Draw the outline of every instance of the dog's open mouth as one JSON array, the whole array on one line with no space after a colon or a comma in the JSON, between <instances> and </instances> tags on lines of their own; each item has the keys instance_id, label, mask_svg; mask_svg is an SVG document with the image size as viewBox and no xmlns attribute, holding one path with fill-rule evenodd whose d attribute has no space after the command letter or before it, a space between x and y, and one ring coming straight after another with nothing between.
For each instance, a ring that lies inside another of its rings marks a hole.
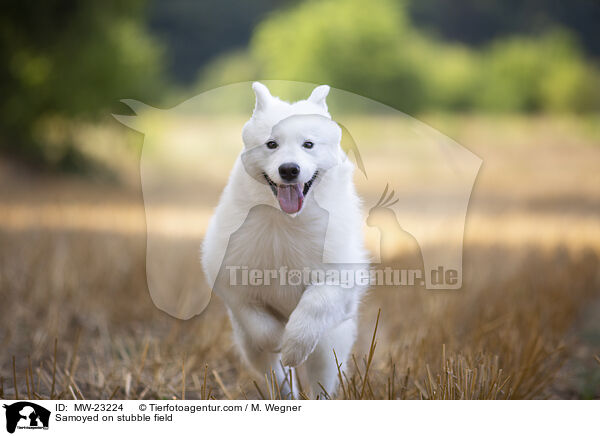
<instances>
[{"instance_id":1,"label":"dog's open mouth","mask_svg":"<svg viewBox=\"0 0 600 436\"><path fill-rule=\"evenodd\" d=\"M308 193L319 172L317 170L308 182L301 184L302 183L294 184L287 184L277 185L267 174L263 172L264 177L278 201L282 210L287 213L290 214L296 213L301 210L303 204L304 198Z\"/></svg>"}]
</instances>

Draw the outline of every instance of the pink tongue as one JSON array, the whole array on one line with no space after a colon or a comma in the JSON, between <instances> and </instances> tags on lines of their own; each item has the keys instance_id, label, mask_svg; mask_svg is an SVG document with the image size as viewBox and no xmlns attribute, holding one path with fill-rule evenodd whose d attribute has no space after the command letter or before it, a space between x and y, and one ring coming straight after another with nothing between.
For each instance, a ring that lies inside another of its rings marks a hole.
<instances>
[{"instance_id":1,"label":"pink tongue","mask_svg":"<svg viewBox=\"0 0 600 436\"><path fill-rule=\"evenodd\" d=\"M297 212L301 209L303 202L303 194L300 188L300 184L290 185L278 186L277 193L277 198L279 202L281 209L288 214L292 214Z\"/></svg>"}]
</instances>

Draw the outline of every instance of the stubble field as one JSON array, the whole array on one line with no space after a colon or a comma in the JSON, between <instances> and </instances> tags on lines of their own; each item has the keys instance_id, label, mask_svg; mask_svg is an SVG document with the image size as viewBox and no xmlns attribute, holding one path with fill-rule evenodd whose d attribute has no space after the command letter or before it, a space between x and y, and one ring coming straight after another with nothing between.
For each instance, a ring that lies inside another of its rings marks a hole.
<instances>
[{"instance_id":1,"label":"stubble field","mask_svg":"<svg viewBox=\"0 0 600 436\"><path fill-rule=\"evenodd\" d=\"M360 335L355 347L353 361L340 373L342 383L336 398L369 399L460 399L600 398L600 278L600 133L597 120L553 117L492 118L430 116L425 121L479 155L484 162L472 195L464 239L464 287L458 291L428 291L421 288L374 287L362 305ZM202 314L188 321L175 319L155 308L147 289L145 263L145 218L137 164L134 154L114 154L124 181L118 183L73 176L42 174L7 161L0 161L0 398L122 399L277 398L277 390L264 375L251 374L241 362L230 339L230 327L222 302L215 296ZM206 222L211 208L189 210L174 202L165 202L164 215ZM175 235L170 243L180 253L195 251L202 235ZM113 125L86 133L94 142L124 136L123 130ZM191 270L197 270L196 259L182 256L175 276L185 284ZM401 249L386 264L397 267L408 265L415 254ZM220 191L208 184L201 195L206 204L214 204ZM377 162L376 151L363 150L363 159ZM380 192L373 191L365 201L375 203ZM381 313L374 341L374 331L379 309Z\"/></svg>"}]
</instances>

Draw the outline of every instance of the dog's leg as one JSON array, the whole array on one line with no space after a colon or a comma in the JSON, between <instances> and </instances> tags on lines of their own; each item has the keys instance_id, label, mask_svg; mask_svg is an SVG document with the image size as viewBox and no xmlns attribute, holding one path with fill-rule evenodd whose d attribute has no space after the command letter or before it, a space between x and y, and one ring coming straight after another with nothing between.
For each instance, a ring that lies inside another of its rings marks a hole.
<instances>
[{"instance_id":1,"label":"dog's leg","mask_svg":"<svg viewBox=\"0 0 600 436\"><path fill-rule=\"evenodd\" d=\"M230 310L230 316L234 335L234 339L243 357L247 362L260 376L259 382L261 385L266 373L269 383L274 375L282 399L294 399L298 397L297 382L295 372L292 368L284 367L281 362L281 355L273 349L268 350L258 347L256 338L251 336L256 330L248 331L235 315ZM281 337L283 329L283 324L279 324L279 328L280 332L272 331L272 335ZM280 339L273 339L271 342L279 344ZM266 334L264 324L262 332ZM275 392L275 397L279 396Z\"/></svg>"},{"instance_id":2,"label":"dog's leg","mask_svg":"<svg viewBox=\"0 0 600 436\"><path fill-rule=\"evenodd\" d=\"M358 286L349 289L338 285L319 284L309 286L302 296L300 301L290 317L284 332L281 351L283 363L289 366L295 367L303 363L314 350L324 333L333 329L343 322L355 316L360 295L364 289Z\"/></svg>"},{"instance_id":3,"label":"dog's leg","mask_svg":"<svg viewBox=\"0 0 600 436\"><path fill-rule=\"evenodd\" d=\"M338 386L338 369L336 363L336 356L338 362L341 366L340 371L345 370L347 360L350 354L356 338L357 330L357 323L354 317L343 322L328 332L324 333L311 355L309 355L305 364L308 374L312 396L321 398L334 397Z\"/></svg>"},{"instance_id":4,"label":"dog's leg","mask_svg":"<svg viewBox=\"0 0 600 436\"><path fill-rule=\"evenodd\" d=\"M285 320L279 319L273 315L264 308L248 304L244 305L240 304L230 310L230 316L239 326L240 330L244 332L247 342L255 348L262 351L267 351L273 353L279 353L281 345L283 333L285 328Z\"/></svg>"}]
</instances>

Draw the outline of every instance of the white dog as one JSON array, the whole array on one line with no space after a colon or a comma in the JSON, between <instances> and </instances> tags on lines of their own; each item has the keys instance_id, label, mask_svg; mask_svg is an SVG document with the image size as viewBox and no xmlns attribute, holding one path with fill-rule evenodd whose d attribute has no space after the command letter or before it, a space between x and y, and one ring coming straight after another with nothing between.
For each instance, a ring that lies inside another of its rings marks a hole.
<instances>
[{"instance_id":1,"label":"white dog","mask_svg":"<svg viewBox=\"0 0 600 436\"><path fill-rule=\"evenodd\" d=\"M233 328L235 341L248 363L262 374L274 372L283 395L289 397L292 392L286 378L292 368L304 364L313 396L321 394L323 388L332 396L337 388L337 369L334 354L342 365L350 354L357 332L357 313L360 300L367 286L342 286L339 281L316 279L308 283L283 279L282 272L301 271L305 273L365 269L367 257L362 238L360 204L352 179L354 167L341 148L341 128L331 119L326 102L329 86L317 86L307 100L289 103L272 96L266 86L257 82L252 85L257 99L252 117L243 128L244 151L237 160L208 229L202 248L202 262L209 283L226 304ZM253 270L265 272L254 276L254 283L244 282L242 273ZM269 277L270 271L281 275Z\"/></svg>"}]
</instances>

